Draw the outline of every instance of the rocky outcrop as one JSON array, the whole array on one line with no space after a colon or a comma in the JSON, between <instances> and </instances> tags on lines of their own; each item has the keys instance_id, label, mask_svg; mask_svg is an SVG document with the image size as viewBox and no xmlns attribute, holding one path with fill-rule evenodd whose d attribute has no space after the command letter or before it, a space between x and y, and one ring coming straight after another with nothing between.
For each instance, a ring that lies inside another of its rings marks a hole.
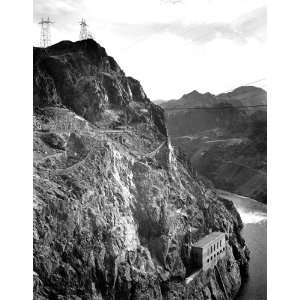
<instances>
[{"instance_id":1,"label":"rocky outcrop","mask_svg":"<svg viewBox=\"0 0 300 300\"><path fill-rule=\"evenodd\" d=\"M145 94L142 87L138 81L130 77L126 77L124 73L112 57L108 56L105 49L92 40L87 40L74 43L67 41L63 41L46 49L34 48L34 78L33 82L34 102L34 107L45 107L51 105L67 107L78 115L95 124L100 123L107 126L119 125L154 119L155 129L159 129L162 134L166 135L162 109L152 104Z\"/></svg>"},{"instance_id":2,"label":"rocky outcrop","mask_svg":"<svg viewBox=\"0 0 300 300\"><path fill-rule=\"evenodd\" d=\"M228 234L228 244L226 256L218 264L228 294L232 299L236 294L246 273L249 258L246 246L240 235L242 224L234 206L219 199L201 180L194 178L181 162L177 160L167 135L162 109L152 103L147 97L138 81L125 75L112 57L108 57L105 50L91 39L74 43L65 41L45 49L34 48L34 230L33 234L34 268L34 299L224 299L224 293L214 271L201 272L187 285L184 280L191 273L185 243L189 228L195 228L193 238L197 239L211 231L222 231Z\"/></svg>"}]
</instances>

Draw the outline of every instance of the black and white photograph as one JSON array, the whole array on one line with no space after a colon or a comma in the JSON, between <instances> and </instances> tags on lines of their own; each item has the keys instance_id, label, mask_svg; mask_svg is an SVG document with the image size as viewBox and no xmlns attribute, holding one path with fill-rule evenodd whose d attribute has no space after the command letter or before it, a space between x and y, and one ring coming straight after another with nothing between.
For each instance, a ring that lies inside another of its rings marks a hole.
<instances>
[{"instance_id":1,"label":"black and white photograph","mask_svg":"<svg viewBox=\"0 0 300 300\"><path fill-rule=\"evenodd\" d=\"M14 0L1 2L0 80L1 84L0 211L0 299L10 300L299 300L299 235L300 207L299 194L300 144L299 134L300 6L299 1L231 0Z\"/></svg>"},{"instance_id":2,"label":"black and white photograph","mask_svg":"<svg viewBox=\"0 0 300 300\"><path fill-rule=\"evenodd\" d=\"M33 9L33 277L33 300L174 300L178 299L221 300L267 300L267 78L267 4L265 0L96 0L33 0Z\"/></svg>"}]
</instances>

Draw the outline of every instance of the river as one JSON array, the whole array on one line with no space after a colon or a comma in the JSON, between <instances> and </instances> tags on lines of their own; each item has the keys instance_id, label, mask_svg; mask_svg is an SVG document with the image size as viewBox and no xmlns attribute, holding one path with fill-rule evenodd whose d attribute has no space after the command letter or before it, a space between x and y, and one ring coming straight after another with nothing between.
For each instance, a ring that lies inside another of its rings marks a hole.
<instances>
[{"instance_id":1,"label":"river","mask_svg":"<svg viewBox=\"0 0 300 300\"><path fill-rule=\"evenodd\" d=\"M233 202L239 212L243 222L244 226L242 233L247 245L251 252L250 254L249 271L249 278L245 285L241 289L240 293L236 299L239 300L267 300L267 207L266 205L252 199L234 194L223 191L218 191L220 196Z\"/></svg>"}]
</instances>

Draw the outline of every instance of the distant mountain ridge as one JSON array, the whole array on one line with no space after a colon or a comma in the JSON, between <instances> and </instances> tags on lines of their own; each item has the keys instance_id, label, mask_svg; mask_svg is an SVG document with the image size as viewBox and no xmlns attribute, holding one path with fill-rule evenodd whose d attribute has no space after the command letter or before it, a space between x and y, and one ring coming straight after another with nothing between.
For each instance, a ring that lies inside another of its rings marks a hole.
<instances>
[{"instance_id":1,"label":"distant mountain ridge","mask_svg":"<svg viewBox=\"0 0 300 300\"><path fill-rule=\"evenodd\" d=\"M165 109L168 130L173 142L186 156L190 161L193 168L198 172L209 178L218 188L226 190L264 202L267 202L266 176L267 124L267 92L263 89L251 86L241 86L230 92L217 95L209 93L202 94L195 90L183 95L180 99L167 101L159 105Z\"/></svg>"},{"instance_id":2,"label":"distant mountain ridge","mask_svg":"<svg viewBox=\"0 0 300 300\"><path fill-rule=\"evenodd\" d=\"M267 93L264 89L252 86L242 86L237 88L230 92L214 95L208 92L203 94L195 90L189 93L185 94L180 98L175 100L163 101L155 102L163 107L163 108L168 109L187 106L194 107L211 107L218 104L222 103L226 103L235 106L242 106L263 105L267 105Z\"/></svg>"}]
</instances>

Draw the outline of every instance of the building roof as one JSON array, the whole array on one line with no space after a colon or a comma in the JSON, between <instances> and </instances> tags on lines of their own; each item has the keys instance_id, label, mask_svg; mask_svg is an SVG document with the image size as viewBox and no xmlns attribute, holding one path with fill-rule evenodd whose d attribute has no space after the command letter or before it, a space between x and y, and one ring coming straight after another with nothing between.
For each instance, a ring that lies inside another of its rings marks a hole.
<instances>
[{"instance_id":1,"label":"building roof","mask_svg":"<svg viewBox=\"0 0 300 300\"><path fill-rule=\"evenodd\" d=\"M201 239L197 242L192 245L194 247L199 247L201 248L208 244L209 244L215 240L226 234L222 232L212 232Z\"/></svg>"}]
</instances>

